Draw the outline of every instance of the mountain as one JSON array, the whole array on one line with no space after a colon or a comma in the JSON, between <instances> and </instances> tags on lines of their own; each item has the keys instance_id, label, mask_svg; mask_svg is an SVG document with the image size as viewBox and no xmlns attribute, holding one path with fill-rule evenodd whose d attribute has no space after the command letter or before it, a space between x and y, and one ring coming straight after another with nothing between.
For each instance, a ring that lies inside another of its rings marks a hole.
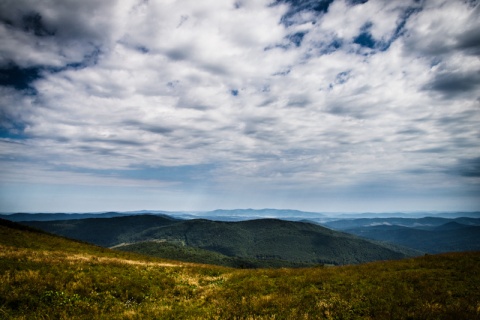
<instances>
[{"instance_id":1,"label":"mountain","mask_svg":"<svg viewBox=\"0 0 480 320\"><path fill-rule=\"evenodd\" d=\"M95 218L48 221L25 221L21 224L32 226L45 231L70 238L84 241L104 247L110 247L125 243L133 242L137 238L137 234L153 227L158 227L171 225L183 221L168 216L150 215L135 215L131 216L108 218Z\"/></svg>"},{"instance_id":2,"label":"mountain","mask_svg":"<svg viewBox=\"0 0 480 320\"><path fill-rule=\"evenodd\" d=\"M445 224L449 222L456 222L465 225L480 226L480 218L461 217L455 218L428 217L416 218L409 218L391 217L389 218L367 218L345 219L341 219L326 221L321 224L323 225L336 230L345 230L364 227L370 227L384 225L395 225L420 229L430 230L431 229Z\"/></svg>"},{"instance_id":3,"label":"mountain","mask_svg":"<svg viewBox=\"0 0 480 320\"><path fill-rule=\"evenodd\" d=\"M476 218L480 218L480 211L458 212L451 212L423 211L418 212L387 212L373 213L369 212L359 213L325 213L326 216L334 220L346 220L366 218L407 218L416 219L426 217L446 218L451 219L463 217Z\"/></svg>"},{"instance_id":4,"label":"mountain","mask_svg":"<svg viewBox=\"0 0 480 320\"><path fill-rule=\"evenodd\" d=\"M296 262L317 263L346 264L385 259L397 259L405 256L405 254L368 241L309 223L285 221L276 219L262 219L237 222L222 222L206 220L190 220L164 228L152 228L140 234L138 239L165 239L172 242L179 242L185 245L217 252L232 257L283 260Z\"/></svg>"},{"instance_id":5,"label":"mountain","mask_svg":"<svg viewBox=\"0 0 480 320\"><path fill-rule=\"evenodd\" d=\"M449 218L437 217L409 218L391 217L389 218L370 218L344 219L328 221L321 224L333 229L342 231L369 239L386 242L403 246L429 253L436 253L456 251L463 251L480 250L480 218L464 217Z\"/></svg>"},{"instance_id":6,"label":"mountain","mask_svg":"<svg viewBox=\"0 0 480 320\"><path fill-rule=\"evenodd\" d=\"M304 265L319 264L350 264L377 260L396 259L421 254L412 250L385 245L313 224L272 219L264 219L234 222L213 221L204 219L182 220L164 216L136 215L137 216L59 221L28 221L24 224L53 233L107 247L150 241L152 246L161 241L211 251L228 257L258 261L283 261L289 266L293 263Z\"/></svg>"},{"instance_id":7,"label":"mountain","mask_svg":"<svg viewBox=\"0 0 480 320\"><path fill-rule=\"evenodd\" d=\"M180 219L196 219L200 218L205 219L223 221L237 221L267 218L277 218L285 220L292 220L294 221L306 219L311 219L322 220L325 216L320 213L286 209L239 209L227 210L219 209L211 211L195 211L189 212L169 211L147 210L120 212L79 213L17 213L0 215L0 218L17 222L26 221L44 221L67 220L73 220L91 218L106 218L148 214L151 215L166 215Z\"/></svg>"},{"instance_id":8,"label":"mountain","mask_svg":"<svg viewBox=\"0 0 480 320\"><path fill-rule=\"evenodd\" d=\"M458 222L449 222L428 230L407 227L395 225L382 225L361 227L344 230L347 232L370 239L392 243L422 251L429 253L435 253L459 251L476 251L480 250L480 226L471 226L459 224Z\"/></svg>"},{"instance_id":9,"label":"mountain","mask_svg":"<svg viewBox=\"0 0 480 320\"><path fill-rule=\"evenodd\" d=\"M317 212L310 212L287 209L267 209L235 209L229 210L219 209L212 211L197 213L196 218L221 221L242 221L247 220L262 219L266 218L287 220L296 221L307 219L321 219L326 216Z\"/></svg>"},{"instance_id":10,"label":"mountain","mask_svg":"<svg viewBox=\"0 0 480 320\"><path fill-rule=\"evenodd\" d=\"M470 227L469 225L462 224L455 221L451 221L439 226L434 227L433 230L436 231L447 231L464 229Z\"/></svg>"},{"instance_id":11,"label":"mountain","mask_svg":"<svg viewBox=\"0 0 480 320\"><path fill-rule=\"evenodd\" d=\"M322 267L295 269L255 269L243 270L198 264L183 263L116 251L66 239L0 219L0 315L4 319L259 319L478 319L480 315L478 305L480 298L480 253L476 252L421 256L416 258L337 267Z\"/></svg>"},{"instance_id":12,"label":"mountain","mask_svg":"<svg viewBox=\"0 0 480 320\"><path fill-rule=\"evenodd\" d=\"M446 223L453 220L450 219L434 217L414 218L408 218L393 217L389 218L365 218L349 219L345 219L329 221L322 224L326 226L336 230L347 230L355 228L366 227L370 227L384 225L395 225L408 227L421 228L426 228L438 226Z\"/></svg>"},{"instance_id":13,"label":"mountain","mask_svg":"<svg viewBox=\"0 0 480 320\"><path fill-rule=\"evenodd\" d=\"M13 221L42 221L67 220L106 217L114 217L149 214L152 215L166 215L180 219L204 219L220 221L239 221L268 218L276 218L284 220L299 221L309 221L322 224L338 221L350 221L364 219L407 219L414 220L427 217L452 219L457 218L467 218L480 219L480 212L409 212L405 213L399 212L373 213L340 213L330 212L324 213L285 209L270 209L232 209L231 210L219 209L211 211L174 211L152 210L144 210L123 212L73 213L26 213L0 214L0 218ZM330 227L337 229L333 223Z\"/></svg>"},{"instance_id":14,"label":"mountain","mask_svg":"<svg viewBox=\"0 0 480 320\"><path fill-rule=\"evenodd\" d=\"M103 213L17 213L6 215L0 215L0 218L7 220L18 222L27 221L45 221L68 220L73 220L91 218L107 218L125 216L130 214L115 212L107 212Z\"/></svg>"}]
</instances>

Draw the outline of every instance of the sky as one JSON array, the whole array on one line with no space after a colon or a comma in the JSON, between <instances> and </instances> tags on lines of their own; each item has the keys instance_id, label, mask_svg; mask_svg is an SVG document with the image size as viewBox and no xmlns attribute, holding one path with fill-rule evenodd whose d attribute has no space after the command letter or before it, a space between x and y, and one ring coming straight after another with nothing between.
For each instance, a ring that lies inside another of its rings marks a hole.
<instances>
[{"instance_id":1,"label":"sky","mask_svg":"<svg viewBox=\"0 0 480 320\"><path fill-rule=\"evenodd\" d=\"M286 208L321 212L480 211L480 1L442 0L363 0L201 0L8 0L0 2L0 212L65 212L151 210L181 211L244 208Z\"/></svg>"}]
</instances>

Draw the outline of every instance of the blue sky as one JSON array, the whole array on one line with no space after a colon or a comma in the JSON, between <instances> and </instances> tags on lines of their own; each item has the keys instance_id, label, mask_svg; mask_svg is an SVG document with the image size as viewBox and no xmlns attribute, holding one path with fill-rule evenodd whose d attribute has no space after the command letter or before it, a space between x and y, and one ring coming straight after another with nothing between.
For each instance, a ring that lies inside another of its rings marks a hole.
<instances>
[{"instance_id":1,"label":"blue sky","mask_svg":"<svg viewBox=\"0 0 480 320\"><path fill-rule=\"evenodd\" d=\"M62 0L21 0L0 2L0 212L71 212L117 210L208 210L220 208L288 208L321 212L460 210L480 210L480 8L478 1L364 1L342 0L325 1L265 0L224 1L168 0L76 1Z\"/></svg>"}]
</instances>

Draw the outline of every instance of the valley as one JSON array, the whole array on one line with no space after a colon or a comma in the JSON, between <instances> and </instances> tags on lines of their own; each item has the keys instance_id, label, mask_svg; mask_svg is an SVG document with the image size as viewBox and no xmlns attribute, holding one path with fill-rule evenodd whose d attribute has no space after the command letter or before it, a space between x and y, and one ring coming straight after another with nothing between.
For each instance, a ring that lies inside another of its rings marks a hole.
<instances>
[{"instance_id":1,"label":"valley","mask_svg":"<svg viewBox=\"0 0 480 320\"><path fill-rule=\"evenodd\" d=\"M325 225L333 229L345 232L366 238L379 241L391 243L432 254L445 252L480 251L480 219L467 217L450 218L428 217L415 219L409 218L377 218L347 219L327 222Z\"/></svg>"}]
</instances>

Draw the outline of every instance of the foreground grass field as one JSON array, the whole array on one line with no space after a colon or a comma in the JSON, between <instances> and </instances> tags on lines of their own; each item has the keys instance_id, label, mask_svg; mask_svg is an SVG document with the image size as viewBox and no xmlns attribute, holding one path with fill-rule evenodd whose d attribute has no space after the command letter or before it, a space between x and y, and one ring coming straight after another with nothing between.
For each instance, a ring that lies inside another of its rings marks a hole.
<instances>
[{"instance_id":1,"label":"foreground grass field","mask_svg":"<svg viewBox=\"0 0 480 320\"><path fill-rule=\"evenodd\" d=\"M243 270L163 260L109 250L37 232L3 221L0 224L0 318L5 319L480 319L480 253L462 253L427 256L413 259L379 262L360 265L328 268Z\"/></svg>"}]
</instances>

